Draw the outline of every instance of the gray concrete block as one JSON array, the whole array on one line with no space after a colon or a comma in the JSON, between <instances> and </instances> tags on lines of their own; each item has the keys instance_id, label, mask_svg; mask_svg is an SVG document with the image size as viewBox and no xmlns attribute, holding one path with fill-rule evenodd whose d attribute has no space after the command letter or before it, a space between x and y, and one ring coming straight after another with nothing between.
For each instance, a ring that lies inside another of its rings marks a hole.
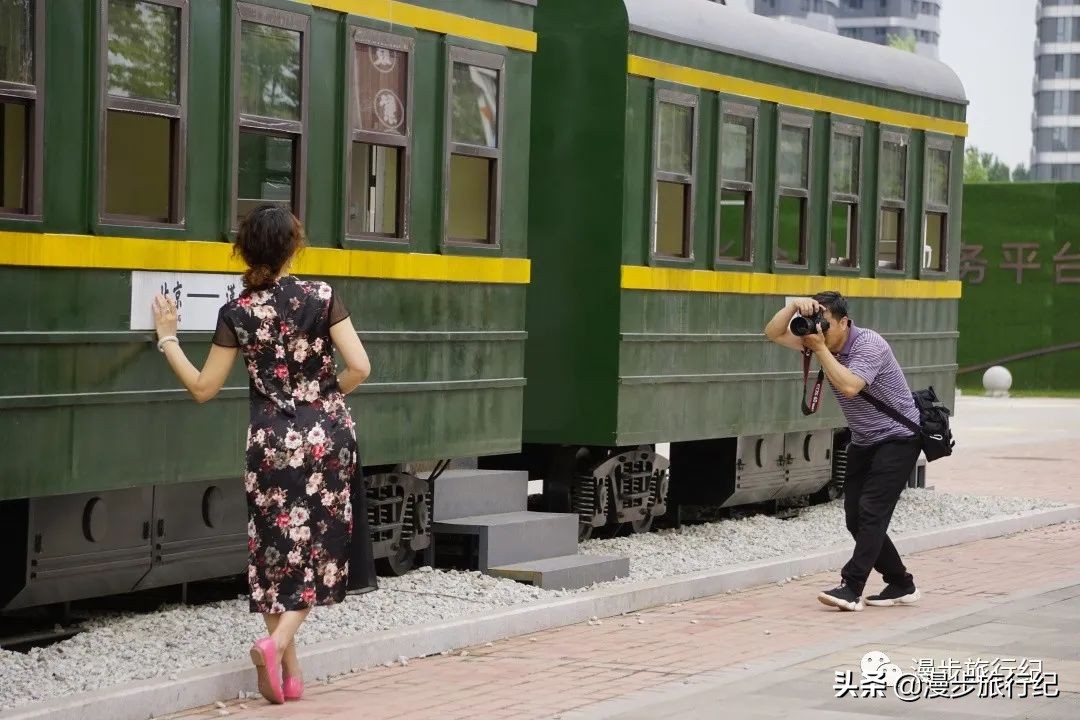
<instances>
[{"instance_id":1,"label":"gray concrete block","mask_svg":"<svg viewBox=\"0 0 1080 720\"><path fill-rule=\"evenodd\" d=\"M436 533L476 534L479 539L480 570L485 572L492 567L548 558L576 554L578 517L569 513L551 513L523 511L490 515L465 517L435 522L433 528Z\"/></svg>"},{"instance_id":2,"label":"gray concrete block","mask_svg":"<svg viewBox=\"0 0 1080 720\"><path fill-rule=\"evenodd\" d=\"M629 559L625 557L589 555L569 555L489 568L489 574L534 584L545 589L575 589L627 576L629 572Z\"/></svg>"},{"instance_id":3,"label":"gray concrete block","mask_svg":"<svg viewBox=\"0 0 1080 720\"><path fill-rule=\"evenodd\" d=\"M455 469L445 471L434 481L433 496L433 520L437 521L464 517L523 511L527 510L528 473L524 471Z\"/></svg>"}]
</instances>

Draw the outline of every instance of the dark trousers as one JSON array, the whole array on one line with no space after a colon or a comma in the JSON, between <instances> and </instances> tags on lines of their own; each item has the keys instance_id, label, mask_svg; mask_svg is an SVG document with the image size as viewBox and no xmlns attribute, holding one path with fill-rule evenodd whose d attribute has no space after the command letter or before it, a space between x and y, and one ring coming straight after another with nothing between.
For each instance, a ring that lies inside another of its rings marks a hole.
<instances>
[{"instance_id":1,"label":"dark trousers","mask_svg":"<svg viewBox=\"0 0 1080 720\"><path fill-rule=\"evenodd\" d=\"M897 502L914 468L921 450L921 443L918 437L907 439L892 440L871 446L848 445L847 468L844 488L846 525L857 543L852 557L842 570L841 575L846 585L860 596L872 569L876 570L884 576L886 583L908 586L913 585L913 578L907 571L894 545L887 535L887 529Z\"/></svg>"}]
</instances>

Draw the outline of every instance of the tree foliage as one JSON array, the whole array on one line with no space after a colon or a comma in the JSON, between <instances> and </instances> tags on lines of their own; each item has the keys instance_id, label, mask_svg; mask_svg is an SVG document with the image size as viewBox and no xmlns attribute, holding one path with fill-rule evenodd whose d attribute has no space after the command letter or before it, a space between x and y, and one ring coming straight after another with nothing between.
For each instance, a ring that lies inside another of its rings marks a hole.
<instances>
[{"instance_id":1,"label":"tree foliage","mask_svg":"<svg viewBox=\"0 0 1080 720\"><path fill-rule=\"evenodd\" d=\"M976 146L970 146L966 149L964 169L964 183L970 183L1026 181L1030 179L1030 174L1027 168L1020 164L1014 169L1010 170L1009 166L993 153L980 151Z\"/></svg>"}]
</instances>

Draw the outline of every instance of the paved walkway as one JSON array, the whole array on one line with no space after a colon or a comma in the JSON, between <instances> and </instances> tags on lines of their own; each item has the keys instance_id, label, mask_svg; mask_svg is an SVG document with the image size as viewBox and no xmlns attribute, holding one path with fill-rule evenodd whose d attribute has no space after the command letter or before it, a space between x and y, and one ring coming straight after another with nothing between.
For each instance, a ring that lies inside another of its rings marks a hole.
<instances>
[{"instance_id":1,"label":"paved walkway","mask_svg":"<svg viewBox=\"0 0 1080 720\"><path fill-rule=\"evenodd\" d=\"M986 603L1005 602L1011 594L1057 585L1080 584L1080 524L1071 524L912 555L909 563L928 592L920 606L902 608L868 608L858 615L831 611L813 600L816 591L835 582L835 573L818 574L794 582L658 608L592 625L583 624L470 649L467 656L433 657L410 662L406 667L378 668L311 688L306 701L273 708L260 699L241 712L236 701L227 708L233 716L250 720L273 718L313 720L320 718L410 719L551 718L577 709L576 717L602 717L601 708L590 707L646 688L662 694L683 681L708 684L728 674L805 662L806 652L828 653L846 649L836 657L849 667L858 661L868 634L886 636L902 631L913 621L932 622L959 612L982 612ZM172 717L188 720L218 717L217 707ZM817 681L826 694L832 688L832 672L822 671ZM963 647L1005 653L1005 648L981 647L972 639ZM1079 663L1061 671L1080 681ZM1047 657L1048 671L1055 668Z\"/></svg>"},{"instance_id":2,"label":"paved walkway","mask_svg":"<svg viewBox=\"0 0 1080 720\"><path fill-rule=\"evenodd\" d=\"M1069 524L912 555L908 563L927 595L917 607L868 609L858 615L829 610L813 599L818 590L835 584L836 572L818 574L788 583L717 596L499 642L459 654L415 660L404 667L378 668L310 687L305 701L274 707L260 700L228 703L228 715L242 720L352 718L371 720L586 718L798 718L849 720L888 717L941 717L946 711L962 717L1080 718L1080 633L1074 627L1080 619L1080 524ZM928 482L940 491L985 494L1036 495L1080 502L1080 443L1068 437L1080 437L1080 403L1066 404L1065 409L1031 408L1074 430L1045 442L1031 442L1039 426L1027 424L1003 443L990 429L997 413L1010 414L1004 404L958 417L958 429L971 422L970 443L953 457L933 464ZM1027 701L994 699L920 700L912 705L893 700L833 698L834 669L856 669L866 649L880 649L906 667L916 657L963 659L1020 656L1045 660L1044 671L1059 673L1060 698ZM211 706L172 716L173 720L218 718L221 710Z\"/></svg>"},{"instance_id":3,"label":"paved walkway","mask_svg":"<svg viewBox=\"0 0 1080 720\"><path fill-rule=\"evenodd\" d=\"M722 706L724 716L746 720L786 719L813 720L863 720L914 717L926 720L941 718L995 718L1075 720L1080 714L1080 584L1045 592L1020 592L1013 601L985 603L981 609L963 609L960 616L941 620L941 614L921 612L915 626L890 636L870 630L860 644L822 655L817 648L803 661L765 672L704 680L663 693L640 694L563 715L563 720L588 717L618 720L712 720ZM872 690L873 680L862 681L861 658L873 652L911 674L920 658L941 671L928 670L923 683L898 685L905 700L879 682L879 696ZM997 671L972 669L977 658L990 663L1000 660ZM948 680L944 669L951 660L957 668L955 680ZM838 686L837 671L842 672L842 684ZM963 681L965 664L971 669ZM1010 672L1026 667L1010 677Z\"/></svg>"}]
</instances>

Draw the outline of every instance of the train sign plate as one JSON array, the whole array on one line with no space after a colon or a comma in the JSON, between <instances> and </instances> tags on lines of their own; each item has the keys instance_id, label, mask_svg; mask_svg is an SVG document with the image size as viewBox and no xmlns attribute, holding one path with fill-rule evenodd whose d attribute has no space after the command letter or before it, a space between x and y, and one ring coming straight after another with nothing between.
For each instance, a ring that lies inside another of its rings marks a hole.
<instances>
[{"instance_id":1,"label":"train sign plate","mask_svg":"<svg viewBox=\"0 0 1080 720\"><path fill-rule=\"evenodd\" d=\"M155 294L164 293L172 297L178 307L179 315L178 329L182 331L211 331L215 329L219 310L224 303L237 297L243 288L240 275L176 272L134 271L132 275L131 310L131 330L151 330L155 328L151 304Z\"/></svg>"}]
</instances>

